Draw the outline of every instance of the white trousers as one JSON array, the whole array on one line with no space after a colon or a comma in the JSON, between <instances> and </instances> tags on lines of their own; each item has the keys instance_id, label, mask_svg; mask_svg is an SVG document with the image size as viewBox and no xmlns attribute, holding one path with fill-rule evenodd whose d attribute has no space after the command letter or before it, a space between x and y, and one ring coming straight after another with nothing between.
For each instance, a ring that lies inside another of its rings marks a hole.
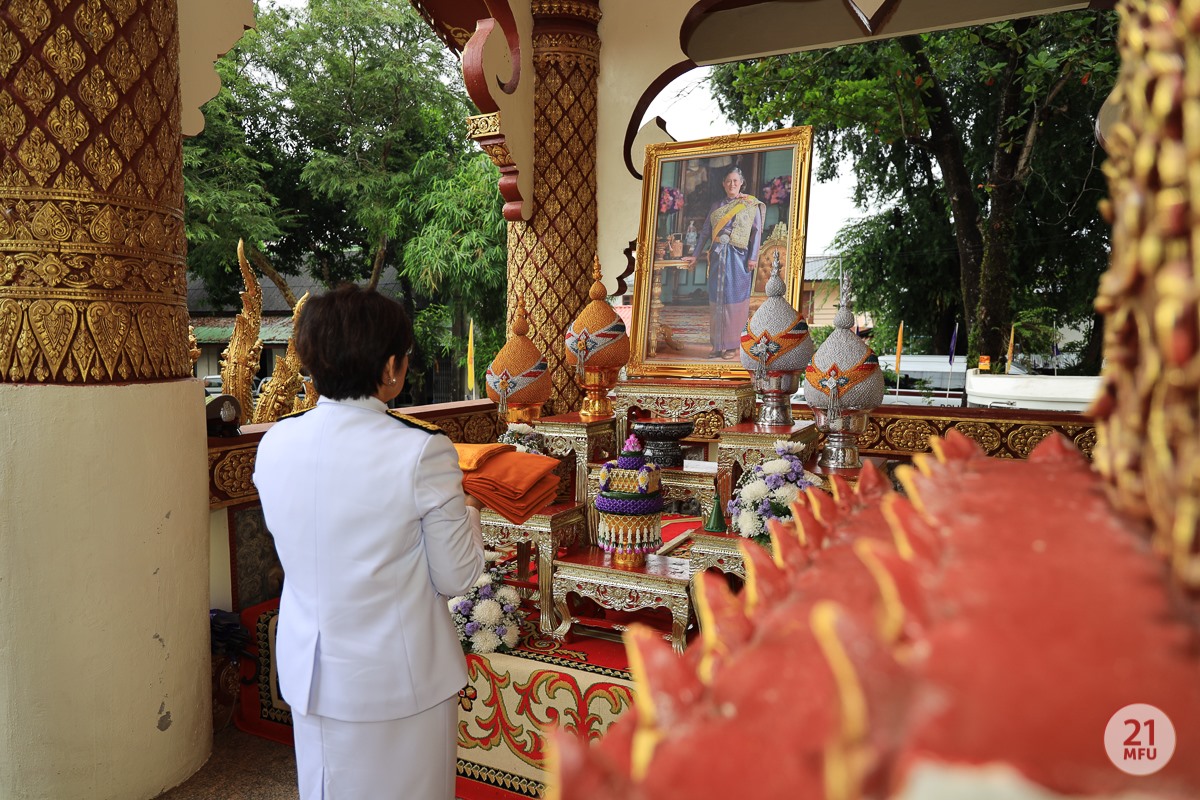
<instances>
[{"instance_id":1,"label":"white trousers","mask_svg":"<svg viewBox=\"0 0 1200 800\"><path fill-rule=\"evenodd\" d=\"M349 722L313 715L293 714L293 722L300 800L454 800L457 737L458 699L456 695L427 710L406 718L377 722Z\"/></svg>"}]
</instances>

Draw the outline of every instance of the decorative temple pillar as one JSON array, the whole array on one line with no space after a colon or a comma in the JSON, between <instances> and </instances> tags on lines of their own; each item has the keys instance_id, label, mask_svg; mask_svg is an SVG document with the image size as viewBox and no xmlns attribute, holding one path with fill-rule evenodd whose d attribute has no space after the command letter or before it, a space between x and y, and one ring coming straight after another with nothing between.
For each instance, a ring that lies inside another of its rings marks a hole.
<instances>
[{"instance_id":1,"label":"decorative temple pillar","mask_svg":"<svg viewBox=\"0 0 1200 800\"><path fill-rule=\"evenodd\" d=\"M533 21L534 109L534 192L530 219L508 223L508 303L510 318L517 306L516 297L525 297L531 324L530 336L547 359L554 385L550 401L553 415L577 410L583 397L565 360L564 332L588 301L591 268L596 251L597 219L596 189L597 99L600 42L597 29L601 14L597 0L535 0L531 4Z\"/></svg>"},{"instance_id":2,"label":"decorative temple pillar","mask_svg":"<svg viewBox=\"0 0 1200 800\"><path fill-rule=\"evenodd\" d=\"M193 774L212 750L208 637L208 515L203 393L188 359L178 23L175 0L11 0L0 6L0 365L0 609L0 797L57 800L154 797Z\"/></svg>"},{"instance_id":3,"label":"decorative temple pillar","mask_svg":"<svg viewBox=\"0 0 1200 800\"><path fill-rule=\"evenodd\" d=\"M1168 556L1177 577L1192 590L1200 589L1200 255L1196 240L1200 184L1200 129L1182 122L1200 100L1200 77L1193 67L1200 43L1190 32L1200 31L1200 10L1195 3L1125 0L1121 5L1124 34L1120 38L1122 69L1111 101L1119 113L1104 142L1110 157L1104 166L1112 199L1103 208L1113 226L1111 265L1100 284L1095 308L1105 315L1105 366L1102 392L1091 410L1097 419L1096 465L1111 483L1118 507L1154 522L1156 551ZM1162 86L1174 87L1172 95L1158 90Z\"/></svg>"}]
</instances>

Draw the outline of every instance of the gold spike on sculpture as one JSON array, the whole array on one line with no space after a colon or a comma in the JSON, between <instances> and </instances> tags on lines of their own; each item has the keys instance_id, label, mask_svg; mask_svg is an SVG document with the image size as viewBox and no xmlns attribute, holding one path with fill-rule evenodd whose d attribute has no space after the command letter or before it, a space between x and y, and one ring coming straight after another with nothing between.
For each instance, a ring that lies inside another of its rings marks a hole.
<instances>
[{"instance_id":1,"label":"gold spike on sculpture","mask_svg":"<svg viewBox=\"0 0 1200 800\"><path fill-rule=\"evenodd\" d=\"M221 356L221 373L223 392L236 398L243 410L253 409L252 393L253 379L259 370L262 345L260 334L263 301L261 287L245 256L243 242L239 240L237 251L239 264L246 288L240 294L244 310L236 316L231 340Z\"/></svg>"},{"instance_id":2,"label":"gold spike on sculpture","mask_svg":"<svg viewBox=\"0 0 1200 800\"><path fill-rule=\"evenodd\" d=\"M201 356L202 352L195 334L194 326L188 325L188 357L193 368Z\"/></svg>"},{"instance_id":3,"label":"gold spike on sculpture","mask_svg":"<svg viewBox=\"0 0 1200 800\"><path fill-rule=\"evenodd\" d=\"M303 307L309 296L307 292L296 304L293 311L293 332L289 338L285 355L281 358L276 359L272 376L261 393L254 411L252 422L257 423L274 422L281 416L292 411L303 383L301 372L302 365L296 352L295 339L295 327Z\"/></svg>"}]
</instances>

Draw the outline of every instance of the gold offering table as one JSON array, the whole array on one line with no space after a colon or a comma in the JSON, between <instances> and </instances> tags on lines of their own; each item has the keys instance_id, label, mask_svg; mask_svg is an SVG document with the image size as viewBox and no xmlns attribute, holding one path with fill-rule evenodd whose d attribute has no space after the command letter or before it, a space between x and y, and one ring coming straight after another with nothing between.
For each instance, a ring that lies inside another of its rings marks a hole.
<instances>
[{"instance_id":1,"label":"gold offering table","mask_svg":"<svg viewBox=\"0 0 1200 800\"><path fill-rule=\"evenodd\" d=\"M746 380L717 380L647 379L637 378L619 382L614 390L613 404L617 425L618 440L623 442L628 433L629 412L636 410L648 412L648 416L692 420L695 426L690 438L715 441L724 427L753 418L755 408L755 395L751 383Z\"/></svg>"},{"instance_id":2,"label":"gold offering table","mask_svg":"<svg viewBox=\"0 0 1200 800\"><path fill-rule=\"evenodd\" d=\"M537 431L545 436L550 454L559 458L574 456L574 499L578 502L587 502L587 475L589 463L602 462L617 455L619 451L617 438L615 417L600 419L586 419L576 412L542 418L534 423Z\"/></svg>"},{"instance_id":3,"label":"gold offering table","mask_svg":"<svg viewBox=\"0 0 1200 800\"><path fill-rule=\"evenodd\" d=\"M553 634L557 638L568 638L573 625L578 624L617 632L625 630L625 626L602 618L574 617L568 608L567 595L571 593L593 600L604 609L627 612L653 608L664 608L670 611L672 622L671 631L663 635L677 652L682 653L686 646L686 632L691 616L689 585L692 572L687 559L647 554L645 566L628 569L615 566L611 555L599 548L589 548L581 553L556 560L554 566L553 590L556 610L562 620Z\"/></svg>"},{"instance_id":4,"label":"gold offering table","mask_svg":"<svg viewBox=\"0 0 1200 800\"><path fill-rule=\"evenodd\" d=\"M718 474L722 507L731 499L733 486L742 471L776 457L774 446L775 441L784 440L804 444L803 451L800 455L801 460L806 462L817 453L820 435L815 423L810 420L800 420L791 425L769 426L748 422L738 423L721 429L718 445Z\"/></svg>"},{"instance_id":5,"label":"gold offering table","mask_svg":"<svg viewBox=\"0 0 1200 800\"><path fill-rule=\"evenodd\" d=\"M698 575L708 569L715 568L728 574L732 574L744 580L746 576L744 562L738 544L744 540L749 546L759 546L737 534L709 532L697 527L691 534L689 557L690 568L694 576Z\"/></svg>"},{"instance_id":6,"label":"gold offering table","mask_svg":"<svg viewBox=\"0 0 1200 800\"><path fill-rule=\"evenodd\" d=\"M515 546L518 566L517 580L528 584L531 561L535 558L538 584L537 599L540 614L539 630L544 633L552 633L557 623L554 617L552 576L558 550L583 541L586 537L586 516L583 504L571 502L547 506L523 524L516 525L489 508L481 511L482 533L485 544L493 548ZM531 552L535 544L537 553Z\"/></svg>"}]
</instances>

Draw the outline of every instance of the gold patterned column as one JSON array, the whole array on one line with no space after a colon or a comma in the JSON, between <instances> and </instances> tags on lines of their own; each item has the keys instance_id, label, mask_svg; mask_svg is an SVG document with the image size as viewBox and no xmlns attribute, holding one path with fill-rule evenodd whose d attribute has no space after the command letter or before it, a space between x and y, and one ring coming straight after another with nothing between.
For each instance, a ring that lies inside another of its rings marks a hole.
<instances>
[{"instance_id":1,"label":"gold patterned column","mask_svg":"<svg viewBox=\"0 0 1200 800\"><path fill-rule=\"evenodd\" d=\"M1121 115L1104 142L1111 158L1104 166L1113 203L1104 209L1113 226L1111 267L1103 277L1095 307L1105 315L1105 373L1102 393L1093 410L1098 418L1095 462L1115 488L1118 501L1126 510L1153 519L1158 552L1169 555L1178 576L1194 587L1200 587L1200 388L1200 254L1195 236L1200 229L1200 131L1195 111L1200 105L1200 4L1191 0L1126 0L1120 4L1122 70L1113 98Z\"/></svg>"},{"instance_id":2,"label":"gold patterned column","mask_svg":"<svg viewBox=\"0 0 1200 800\"><path fill-rule=\"evenodd\" d=\"M179 85L179 48L175 0L12 0L0 6L0 310L0 381L72 384L151 381L189 376Z\"/></svg>"},{"instance_id":3,"label":"gold patterned column","mask_svg":"<svg viewBox=\"0 0 1200 800\"><path fill-rule=\"evenodd\" d=\"M531 337L547 358L554 385L550 401L554 415L577 411L582 396L565 361L564 331L588 301L589 275L596 248L596 158L598 57L600 44L596 29L601 15L597 0L534 0L531 4L534 26L534 186L533 213L528 221L508 223L508 303L511 318L518 297L525 297L530 313Z\"/></svg>"}]
</instances>

